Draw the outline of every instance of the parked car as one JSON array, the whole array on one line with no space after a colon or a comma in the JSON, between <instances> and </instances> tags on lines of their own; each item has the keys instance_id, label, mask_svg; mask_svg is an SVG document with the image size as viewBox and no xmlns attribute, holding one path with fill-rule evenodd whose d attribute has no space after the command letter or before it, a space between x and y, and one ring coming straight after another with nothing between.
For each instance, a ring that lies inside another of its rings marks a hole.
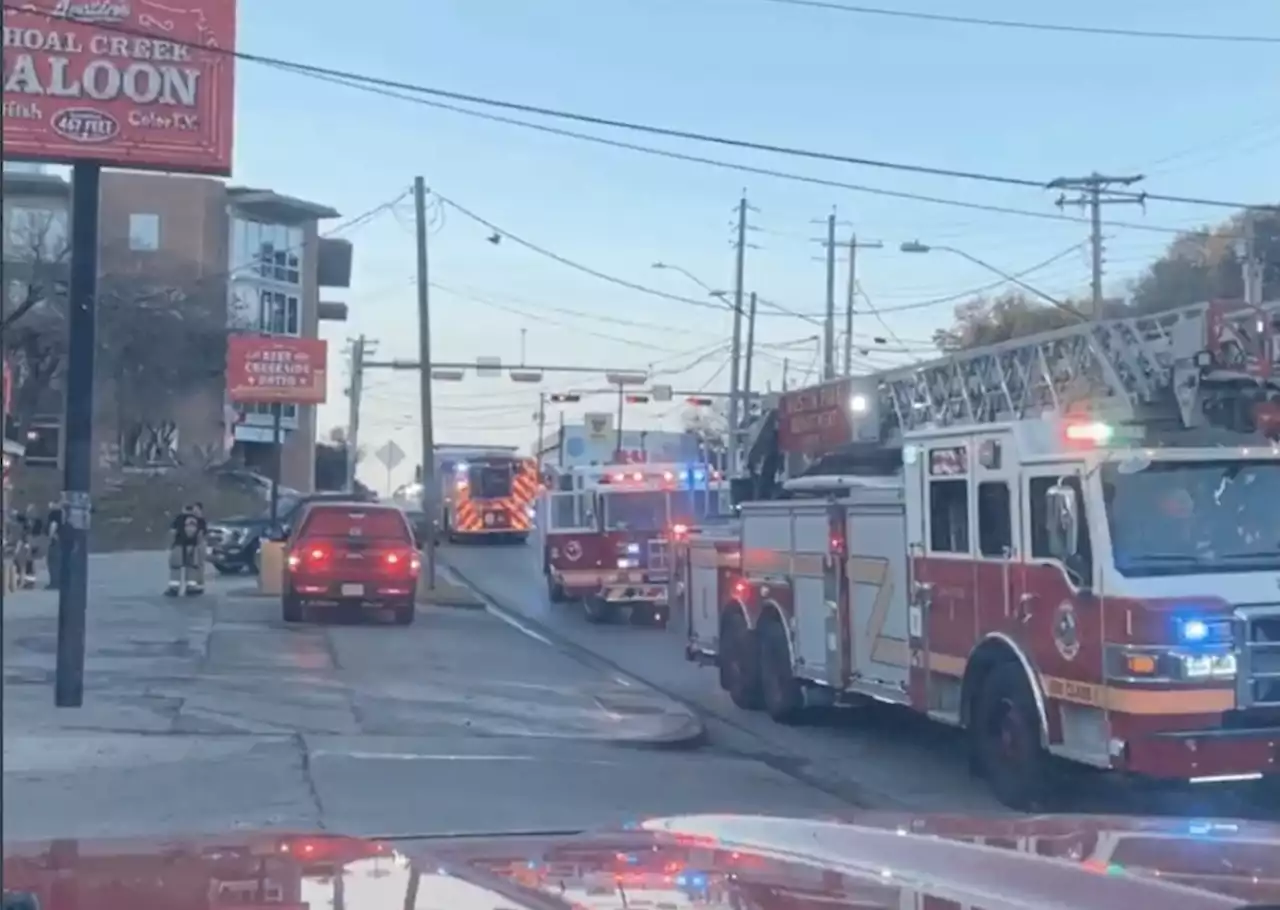
<instances>
[{"instance_id":1,"label":"parked car","mask_svg":"<svg viewBox=\"0 0 1280 910\"><path fill-rule=\"evenodd\" d=\"M415 615L415 598L421 564L411 527L405 513L395 506L372 503L313 502L306 506L286 544L285 575L282 593L282 613L285 623L302 622L308 607L340 607L363 610L391 610L398 625L411 625Z\"/></svg>"},{"instance_id":2,"label":"parked car","mask_svg":"<svg viewBox=\"0 0 1280 910\"><path fill-rule=\"evenodd\" d=\"M210 522L206 541L208 560L220 574L229 575L258 571L258 555L261 541L275 535L287 536L287 531L295 525L305 506L318 502L330 502L343 503L368 501L368 497L358 493L340 492L323 492L308 494L291 493L287 495L282 494L278 503L278 519L273 529L269 511L257 517L234 517Z\"/></svg>"}]
</instances>

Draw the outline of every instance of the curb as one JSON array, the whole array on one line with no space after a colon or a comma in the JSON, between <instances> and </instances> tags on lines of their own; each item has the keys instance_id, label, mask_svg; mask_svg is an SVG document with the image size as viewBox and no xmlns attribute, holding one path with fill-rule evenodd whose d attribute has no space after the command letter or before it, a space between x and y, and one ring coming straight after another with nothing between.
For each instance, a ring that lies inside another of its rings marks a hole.
<instances>
[{"instance_id":1,"label":"curb","mask_svg":"<svg viewBox=\"0 0 1280 910\"><path fill-rule=\"evenodd\" d=\"M474 610L485 610L487 606L484 596L472 585L468 583L459 584L454 581L461 578L451 567L437 566L436 586L424 591L420 587L415 596L416 603L421 606L451 609ZM446 568L445 572L441 572L441 568ZM442 579L441 574L447 576Z\"/></svg>"},{"instance_id":2,"label":"curb","mask_svg":"<svg viewBox=\"0 0 1280 910\"><path fill-rule=\"evenodd\" d=\"M517 627L524 627L534 632L566 655L591 669L627 679L636 685L656 693L680 708L685 717L673 732L642 740L613 739L616 744L638 749L667 750L696 750L708 742L709 734L698 710L683 700L640 678L608 659L567 638L555 630L515 609L505 606L498 600L485 592L454 566L448 565L448 571L484 601L484 608Z\"/></svg>"}]
</instances>

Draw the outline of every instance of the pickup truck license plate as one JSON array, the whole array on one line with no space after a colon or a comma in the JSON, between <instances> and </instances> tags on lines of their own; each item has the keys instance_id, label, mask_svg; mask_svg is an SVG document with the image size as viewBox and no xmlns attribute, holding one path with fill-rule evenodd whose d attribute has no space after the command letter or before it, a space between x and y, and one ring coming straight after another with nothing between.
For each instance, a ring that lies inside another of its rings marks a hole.
<instances>
[{"instance_id":1,"label":"pickup truck license plate","mask_svg":"<svg viewBox=\"0 0 1280 910\"><path fill-rule=\"evenodd\" d=\"M353 597L364 596L364 586L361 584L345 584L341 585L341 596Z\"/></svg>"}]
</instances>

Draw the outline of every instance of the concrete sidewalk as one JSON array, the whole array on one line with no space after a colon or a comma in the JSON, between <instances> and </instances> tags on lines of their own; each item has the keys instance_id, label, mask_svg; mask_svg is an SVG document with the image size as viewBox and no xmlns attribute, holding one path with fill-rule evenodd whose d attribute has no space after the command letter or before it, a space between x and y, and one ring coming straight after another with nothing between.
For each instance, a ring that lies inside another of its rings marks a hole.
<instances>
[{"instance_id":1,"label":"concrete sidewalk","mask_svg":"<svg viewBox=\"0 0 1280 910\"><path fill-rule=\"evenodd\" d=\"M685 708L629 680L603 675L486 612L422 607L416 625L407 628L376 622L342 626L317 616L315 622L285 627L275 603L230 593L243 579L217 579L202 598L164 598L164 554L137 553L92 560L91 569L85 705L77 710L53 708L57 593L37 590L4 599L4 821L6 834L34 833L51 818L77 834L172 830L174 818L200 818L199 829L248 823L261 826L324 822L315 791L314 766L344 756L346 764L433 753L441 742L514 741L624 743L678 742L698 736L702 727Z\"/></svg>"}]
</instances>

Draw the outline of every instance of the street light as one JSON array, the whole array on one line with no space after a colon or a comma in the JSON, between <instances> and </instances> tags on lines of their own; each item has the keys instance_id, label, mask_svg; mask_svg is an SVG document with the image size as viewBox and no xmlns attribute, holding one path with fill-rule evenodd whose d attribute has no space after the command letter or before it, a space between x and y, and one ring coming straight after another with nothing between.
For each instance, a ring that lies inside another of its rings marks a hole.
<instances>
[{"instance_id":1,"label":"street light","mask_svg":"<svg viewBox=\"0 0 1280 910\"><path fill-rule=\"evenodd\" d=\"M1057 299L1014 276L960 249L948 246L926 244L916 240L900 244L900 252L911 254L926 254L933 251L952 253L1014 284L1050 304L1083 320L1087 318L1074 307L1069 304Z\"/></svg>"},{"instance_id":2,"label":"street light","mask_svg":"<svg viewBox=\"0 0 1280 910\"><path fill-rule=\"evenodd\" d=\"M667 270L676 272L687 278L707 292L708 296L715 297L728 304L729 291L717 290L712 288L691 272L679 266L660 262L651 263L651 268L658 270Z\"/></svg>"}]
</instances>

